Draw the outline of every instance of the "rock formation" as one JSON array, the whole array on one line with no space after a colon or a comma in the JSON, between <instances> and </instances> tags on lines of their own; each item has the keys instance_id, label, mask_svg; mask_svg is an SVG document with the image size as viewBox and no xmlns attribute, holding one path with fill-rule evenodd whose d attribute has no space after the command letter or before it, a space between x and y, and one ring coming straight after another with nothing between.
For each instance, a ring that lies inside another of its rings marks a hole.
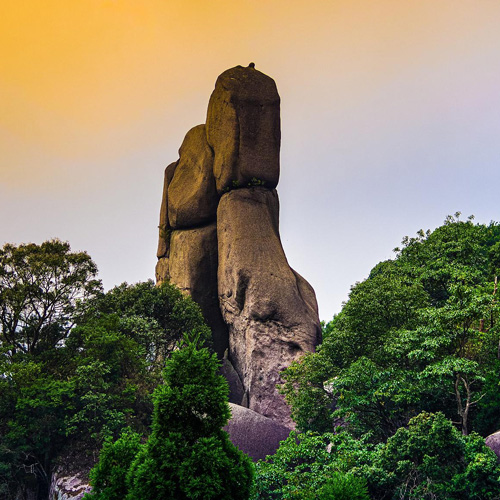
<instances>
[{"instance_id":1,"label":"rock formation","mask_svg":"<svg viewBox=\"0 0 500 500\"><path fill-rule=\"evenodd\" d=\"M231 442L255 461L263 459L269 455L274 455L279 446L281 441L285 440L289 435L290 429L283 425L242 406L230 403L229 405L231 410L232 416L227 425L223 428L229 435Z\"/></svg>"},{"instance_id":2,"label":"rock formation","mask_svg":"<svg viewBox=\"0 0 500 500\"><path fill-rule=\"evenodd\" d=\"M230 68L219 76L209 102L206 125L199 125L188 132L179 151L179 160L166 168L160 216L160 232L156 276L158 284L167 278L195 300L200 306L213 333L215 350L223 361L223 371L231 384L231 402L247 407L261 415L291 427L290 411L276 388L282 370L306 352L313 351L320 339L320 328L315 294L311 286L289 266L281 244L279 232L279 202L276 190L280 172L280 100L274 80L250 66Z\"/></svg>"},{"instance_id":3,"label":"rock formation","mask_svg":"<svg viewBox=\"0 0 500 500\"><path fill-rule=\"evenodd\" d=\"M91 488L89 484L88 476L81 471L69 476L59 470L55 470L52 475L48 499L51 500L81 500L85 494L91 491Z\"/></svg>"},{"instance_id":4,"label":"rock formation","mask_svg":"<svg viewBox=\"0 0 500 500\"><path fill-rule=\"evenodd\" d=\"M500 461L500 431L498 431L486 437L485 442L488 447L496 454Z\"/></svg>"}]
</instances>

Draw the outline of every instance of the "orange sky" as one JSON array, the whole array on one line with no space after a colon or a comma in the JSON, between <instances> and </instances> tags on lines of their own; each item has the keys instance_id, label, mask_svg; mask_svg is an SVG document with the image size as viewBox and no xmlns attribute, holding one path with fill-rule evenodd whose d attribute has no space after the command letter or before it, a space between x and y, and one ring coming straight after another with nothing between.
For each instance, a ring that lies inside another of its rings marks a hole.
<instances>
[{"instance_id":1,"label":"orange sky","mask_svg":"<svg viewBox=\"0 0 500 500\"><path fill-rule=\"evenodd\" d=\"M0 89L2 97L1 127L9 137L8 142L19 142L17 149L5 144L8 162L2 164L2 174L13 182L36 178L35 166L5 173L19 161L18 151L25 144L34 143L43 152L60 156L93 155L98 150L106 150L124 138L119 130L136 125L145 119L154 119L157 108L179 110L175 103L198 92L205 97L213 84L214 74L227 67L255 59L258 66L273 73L279 84L308 87L310 79L321 80L328 85L340 75L343 83L332 87L342 101L357 100L399 74L415 70L421 64L438 66L452 54L460 53L466 59L478 44L487 46L489 28L497 29L500 3L490 0L474 2L405 0L378 1L352 0L303 1L289 0L242 1L226 0L199 1L191 0L4 0L0 18ZM154 138L135 136L137 141L156 140L168 131L162 130ZM312 85L321 87L321 81L315 81Z\"/></svg>"},{"instance_id":2,"label":"orange sky","mask_svg":"<svg viewBox=\"0 0 500 500\"><path fill-rule=\"evenodd\" d=\"M176 152L187 129L204 121L208 99L218 74L232 66L255 61L257 68L276 79L282 99L283 142L282 197L284 205L294 196L304 159L313 154L315 163L321 165L323 183L361 179L374 167L364 160L358 166L342 157L345 151L365 148L368 159L378 157L380 176L395 162L394 149L401 148L412 156L423 148L438 155L442 141L461 130L470 137L476 129L464 130L470 124L483 120L500 85L500 2L496 0L47 0L2 0L0 10L0 191L19 199L68 196L85 206L84 193L97 201L113 190L125 189L115 184L119 176L126 185L137 183L138 169L145 180L144 190L151 190L151 207L159 205L162 166L176 159ZM485 131L471 139L478 151L487 151L492 140ZM15 231L0 227L8 241L16 237ZM47 236L69 237L57 233L60 223ZM441 220L455 208L438 215Z\"/></svg>"}]
</instances>

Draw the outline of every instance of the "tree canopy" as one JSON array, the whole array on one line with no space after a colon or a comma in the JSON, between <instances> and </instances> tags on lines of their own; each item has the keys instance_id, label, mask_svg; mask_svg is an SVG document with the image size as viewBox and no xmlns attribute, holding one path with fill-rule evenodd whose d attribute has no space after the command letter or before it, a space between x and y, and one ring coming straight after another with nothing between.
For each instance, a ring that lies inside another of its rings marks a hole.
<instances>
[{"instance_id":1,"label":"tree canopy","mask_svg":"<svg viewBox=\"0 0 500 500\"><path fill-rule=\"evenodd\" d=\"M200 345L199 338L189 336L181 348L173 352L166 364L164 372L164 382L155 389L152 432L145 444L139 447L136 435L127 433L114 443L107 442L101 453L100 461L91 474L93 490L86 498L96 500L114 500L146 498L150 500L173 500L194 499L233 500L249 498L253 476L253 467L249 459L230 442L227 433L221 429L229 420L230 412L227 400L229 389L224 377L218 374L219 364L216 356ZM119 464L123 469L120 474L111 464Z\"/></svg>"},{"instance_id":2,"label":"tree canopy","mask_svg":"<svg viewBox=\"0 0 500 500\"><path fill-rule=\"evenodd\" d=\"M211 336L198 306L168 282L157 288L152 281L131 285L123 284L103 294L95 265L85 252L72 252L68 243L52 240L38 245L5 245L0 252L0 497L13 498L27 486L41 494L46 491L54 461L62 451L70 447L92 463L106 438L116 438L127 425L142 435L149 433L153 411L152 392L161 380L161 374L167 359L180 337L187 331L206 339Z\"/></svg>"},{"instance_id":3,"label":"tree canopy","mask_svg":"<svg viewBox=\"0 0 500 500\"><path fill-rule=\"evenodd\" d=\"M498 322L498 276L500 272L500 224L475 224L472 218L462 222L458 215L446 219L444 225L431 232L419 231L415 238L404 238L402 248L396 249L396 259L376 265L366 280L353 286L341 313L324 327L324 341L317 354L308 355L301 363L296 363L287 370L283 390L293 410L293 416L301 429L330 430L337 417L359 435L370 430L377 439L386 439L421 411L442 411L466 434L475 429L482 433L492 432L500 428L500 414L492 410L499 407L498 385L500 328Z\"/></svg>"},{"instance_id":4,"label":"tree canopy","mask_svg":"<svg viewBox=\"0 0 500 500\"><path fill-rule=\"evenodd\" d=\"M101 282L97 279L97 268L86 252L72 252L68 243L54 239L38 245L32 243L18 245L6 244L0 251L0 347L6 355L13 356L18 352L25 353L36 353L56 346L65 339L78 318L82 316L90 300L102 290Z\"/></svg>"}]
</instances>

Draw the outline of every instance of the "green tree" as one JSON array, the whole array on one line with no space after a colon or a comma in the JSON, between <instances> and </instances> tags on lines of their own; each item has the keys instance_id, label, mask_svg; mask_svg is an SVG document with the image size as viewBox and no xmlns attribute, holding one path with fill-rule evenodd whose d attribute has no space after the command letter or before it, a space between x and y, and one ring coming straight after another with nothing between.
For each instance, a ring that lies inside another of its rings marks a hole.
<instances>
[{"instance_id":1,"label":"green tree","mask_svg":"<svg viewBox=\"0 0 500 500\"><path fill-rule=\"evenodd\" d=\"M341 499L346 498L363 500L368 498L366 482L357 471L364 465L369 465L372 460L374 447L364 438L357 440L345 432L321 434L309 431L304 433L292 432L288 438L282 442L277 452L256 464L255 499L263 500L280 499Z\"/></svg>"},{"instance_id":2,"label":"green tree","mask_svg":"<svg viewBox=\"0 0 500 500\"><path fill-rule=\"evenodd\" d=\"M198 306L169 283L156 288L152 281L132 285L122 284L103 295L95 265L86 253L72 253L68 243L52 240L39 245L5 245L0 252L0 490L13 497L20 488L42 493L47 490L52 463L67 447L95 457L106 436L116 438L126 425L143 435L149 432L153 410L152 393L160 381L165 360L183 331L192 332L208 339L210 334Z\"/></svg>"},{"instance_id":3,"label":"green tree","mask_svg":"<svg viewBox=\"0 0 500 500\"><path fill-rule=\"evenodd\" d=\"M61 379L54 375L52 367L67 339L75 322L84 315L90 303L101 291L101 282L96 278L97 268L86 252L72 252L68 243L57 240L51 240L40 244L4 245L0 250L0 490L8 491L12 498L15 492L28 488L41 494L47 489L51 461L65 441L64 418L72 408L73 386L67 378Z\"/></svg>"},{"instance_id":4,"label":"green tree","mask_svg":"<svg viewBox=\"0 0 500 500\"><path fill-rule=\"evenodd\" d=\"M101 282L96 279L97 268L86 252L72 252L68 243L53 239L40 244L22 244L18 246L7 244L0 250L0 347L4 353L11 357L17 353L28 354L35 354L55 347L66 338L78 317L84 313L86 304L101 291Z\"/></svg>"},{"instance_id":5,"label":"green tree","mask_svg":"<svg viewBox=\"0 0 500 500\"><path fill-rule=\"evenodd\" d=\"M370 500L370 499L365 479L356 476L352 474L343 474L335 471L328 480L312 498L320 500Z\"/></svg>"},{"instance_id":6,"label":"green tree","mask_svg":"<svg viewBox=\"0 0 500 500\"><path fill-rule=\"evenodd\" d=\"M459 425L464 435L476 428L486 433L496 430L500 424L500 399L496 389L500 367L498 356L500 329L498 324L497 277L499 273L500 224L483 225L460 221L456 216L447 218L444 225L432 232L419 231L416 238L405 238L394 260L383 262L374 267L367 280L354 286L340 314L325 326L323 343L315 354L308 355L299 363L295 363L285 372L282 390L292 408L292 414L300 429L329 430L337 417L359 435L371 431L374 439L384 440L421 411L442 411Z\"/></svg>"},{"instance_id":7,"label":"green tree","mask_svg":"<svg viewBox=\"0 0 500 500\"><path fill-rule=\"evenodd\" d=\"M156 286L152 280L130 285L123 283L113 288L105 294L100 296L94 301L91 315L93 319L115 314L119 316L119 330L125 335L136 341L143 349L150 369L161 373L168 353L174 349L178 342L182 339L184 332L195 332L205 338L208 345L211 337L198 305L188 297L182 294L178 288L165 281L161 286Z\"/></svg>"},{"instance_id":8,"label":"green tree","mask_svg":"<svg viewBox=\"0 0 500 500\"><path fill-rule=\"evenodd\" d=\"M248 457L231 444L227 434L222 429L231 414L227 403L228 387L224 378L218 374L219 366L216 356L200 346L199 335L196 340L186 341L182 348L173 352L165 367L164 374L165 383L155 390L152 433L133 461L128 474L128 499L146 498L150 500L161 499L244 499L249 497L253 474L253 467ZM93 493L88 497L98 500L116 498L108 494L114 486L109 476L103 477L99 471L104 470L103 466L98 465L93 474Z\"/></svg>"},{"instance_id":9,"label":"green tree","mask_svg":"<svg viewBox=\"0 0 500 500\"><path fill-rule=\"evenodd\" d=\"M93 486L94 492L85 495L87 499L113 500L123 500L128 492L127 479L128 471L134 459L141 447L141 436L133 431L129 428L124 431L118 440L114 441L109 436L105 441L101 451L98 464L92 470L90 474L90 480Z\"/></svg>"},{"instance_id":10,"label":"green tree","mask_svg":"<svg viewBox=\"0 0 500 500\"><path fill-rule=\"evenodd\" d=\"M256 466L256 500L287 499L322 500L330 499L415 500L496 500L500 497L500 466L494 453L486 446L483 438L474 433L467 436L462 435L442 413L433 414L424 412L410 420L408 428L402 427L384 443L371 444L369 434L356 439L343 429L335 433L292 433L288 439L282 442L275 455L266 457L266 461L259 461Z\"/></svg>"},{"instance_id":11,"label":"green tree","mask_svg":"<svg viewBox=\"0 0 500 500\"><path fill-rule=\"evenodd\" d=\"M373 463L363 466L362 472L367 476L371 495L376 499L388 498L410 500L440 499L463 500L492 500L500 498L500 468L495 455L484 443L484 439L476 434L462 436L441 413L431 414L423 412L411 420L408 428L401 428L387 442L384 446L378 448L373 458Z\"/></svg>"}]
</instances>

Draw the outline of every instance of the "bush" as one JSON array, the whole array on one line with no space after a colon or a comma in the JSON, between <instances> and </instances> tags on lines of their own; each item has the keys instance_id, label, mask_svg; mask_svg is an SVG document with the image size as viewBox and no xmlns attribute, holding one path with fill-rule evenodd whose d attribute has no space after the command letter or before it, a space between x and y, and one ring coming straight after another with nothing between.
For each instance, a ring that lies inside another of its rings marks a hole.
<instances>
[{"instance_id":1,"label":"bush","mask_svg":"<svg viewBox=\"0 0 500 500\"><path fill-rule=\"evenodd\" d=\"M317 496L313 497L319 500L370 500L367 487L366 480L355 476L351 474L344 474L339 472L335 472L332 477L318 492Z\"/></svg>"},{"instance_id":2,"label":"bush","mask_svg":"<svg viewBox=\"0 0 500 500\"><path fill-rule=\"evenodd\" d=\"M113 443L111 439L106 440L101 451L99 462L92 470L90 474L90 480L93 487L94 491L85 495L83 500L123 500L127 492L127 488L126 477L131 464L140 449L140 436L129 429L125 430L117 441Z\"/></svg>"},{"instance_id":3,"label":"bush","mask_svg":"<svg viewBox=\"0 0 500 500\"><path fill-rule=\"evenodd\" d=\"M348 434L342 432L337 434L329 433L319 434L312 432L299 434L292 432L288 438L282 442L276 453L257 463L255 487L256 499L307 499L330 498L331 491L340 491L346 485L351 485L346 489L353 494L357 491L365 491L363 479L354 476L359 476L359 467L370 464L373 456L373 446L364 439L358 441ZM324 489L324 496L317 496Z\"/></svg>"},{"instance_id":4,"label":"bush","mask_svg":"<svg viewBox=\"0 0 500 500\"><path fill-rule=\"evenodd\" d=\"M472 500L497 500L500 496L500 467L495 454L484 444L484 439L476 434L464 436L440 413L434 414L423 412L411 420L408 428L401 428L379 450L374 458L373 466L365 466L364 472L368 478L370 492L375 499L396 498L412 500L437 499Z\"/></svg>"}]
</instances>

